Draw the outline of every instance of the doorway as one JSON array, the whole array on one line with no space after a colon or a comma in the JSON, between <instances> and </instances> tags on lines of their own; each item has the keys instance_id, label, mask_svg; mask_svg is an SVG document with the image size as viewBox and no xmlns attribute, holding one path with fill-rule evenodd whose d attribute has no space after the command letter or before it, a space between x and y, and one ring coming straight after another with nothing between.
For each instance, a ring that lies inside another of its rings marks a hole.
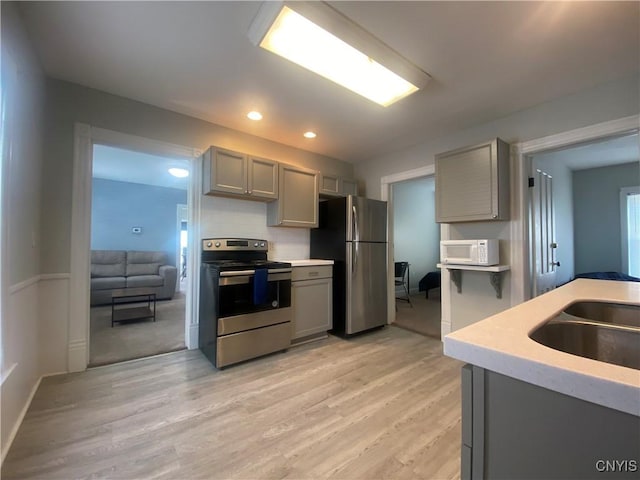
<instances>
[{"instance_id":1,"label":"doorway","mask_svg":"<svg viewBox=\"0 0 640 480\"><path fill-rule=\"evenodd\" d=\"M636 241L632 229L627 228L629 224L634 225L640 212L633 210L630 223L626 208L628 197L625 193L630 189L638 188L640 157L638 142L638 132L634 131L595 140L565 146L551 150L528 155L534 185L530 188L529 203L529 227L531 234L530 278L531 296L536 296L579 277L625 279L634 269L634 256L629 264L628 245ZM548 200L548 208L544 204L543 199Z\"/></svg>"},{"instance_id":2,"label":"doorway","mask_svg":"<svg viewBox=\"0 0 640 480\"><path fill-rule=\"evenodd\" d=\"M91 219L91 280L90 285L89 366L97 366L185 349L185 290L180 288L183 264L181 239L186 236L189 160L165 157L94 143L93 150ZM180 222L176 226L176 211L181 213Z\"/></svg>"},{"instance_id":3,"label":"doorway","mask_svg":"<svg viewBox=\"0 0 640 480\"><path fill-rule=\"evenodd\" d=\"M393 323L398 326L421 334L439 339L441 335L441 313L440 272L436 266L439 260L440 226L435 221L435 179L432 174L395 182L390 185L390 232L393 239L392 256L394 267L394 297L395 313Z\"/></svg>"}]
</instances>

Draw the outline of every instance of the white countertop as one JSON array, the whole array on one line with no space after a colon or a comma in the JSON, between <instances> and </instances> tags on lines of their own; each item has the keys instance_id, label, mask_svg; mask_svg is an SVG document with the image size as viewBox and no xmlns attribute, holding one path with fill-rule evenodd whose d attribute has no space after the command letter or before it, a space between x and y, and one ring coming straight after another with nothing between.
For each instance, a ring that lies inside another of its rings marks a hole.
<instances>
[{"instance_id":1,"label":"white countertop","mask_svg":"<svg viewBox=\"0 0 640 480\"><path fill-rule=\"evenodd\" d=\"M634 369L598 361L570 354L547 347L529 338L529 333L559 313L572 302L590 300L640 305L640 283L584 279L577 279L550 292L447 335L444 339L444 353L449 356L532 384L621 411L640 416L640 371Z\"/></svg>"},{"instance_id":2,"label":"white countertop","mask_svg":"<svg viewBox=\"0 0 640 480\"><path fill-rule=\"evenodd\" d=\"M293 267L306 266L334 265L334 260L316 259L302 259L300 260L283 260L281 261L291 263Z\"/></svg>"}]
</instances>

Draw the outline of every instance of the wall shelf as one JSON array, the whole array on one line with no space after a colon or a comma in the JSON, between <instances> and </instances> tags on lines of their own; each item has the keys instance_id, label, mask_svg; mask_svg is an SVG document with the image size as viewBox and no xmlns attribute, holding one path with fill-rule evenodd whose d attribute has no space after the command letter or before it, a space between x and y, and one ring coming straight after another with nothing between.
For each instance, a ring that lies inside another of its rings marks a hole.
<instances>
[{"instance_id":1,"label":"wall shelf","mask_svg":"<svg viewBox=\"0 0 640 480\"><path fill-rule=\"evenodd\" d=\"M502 277L504 272L510 270L510 265L481 266L461 265L444 264L438 263L437 268L445 268L449 270L452 280L456 286L458 293L462 293L462 271L477 271L490 273L490 282L496 292L496 298L502 298Z\"/></svg>"}]
</instances>

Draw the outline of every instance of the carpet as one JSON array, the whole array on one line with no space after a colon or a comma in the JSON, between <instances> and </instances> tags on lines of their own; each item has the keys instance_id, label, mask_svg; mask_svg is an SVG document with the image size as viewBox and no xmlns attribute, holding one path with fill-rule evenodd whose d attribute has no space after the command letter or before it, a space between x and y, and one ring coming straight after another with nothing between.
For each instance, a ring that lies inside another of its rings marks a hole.
<instances>
[{"instance_id":1,"label":"carpet","mask_svg":"<svg viewBox=\"0 0 640 480\"><path fill-rule=\"evenodd\" d=\"M436 288L429 291L429 299L425 298L424 292L415 295L411 295L412 308L408 302L400 300L396 301L397 310L394 325L427 336L440 339L441 335L441 309L440 288Z\"/></svg>"},{"instance_id":2,"label":"carpet","mask_svg":"<svg viewBox=\"0 0 640 480\"><path fill-rule=\"evenodd\" d=\"M111 328L111 305L91 307L90 312L90 367L120 362L178 350L186 348L184 336L185 324L185 298L184 293L178 291L172 300L158 300L156 308L156 322L151 319L135 320L116 324Z\"/></svg>"}]
</instances>

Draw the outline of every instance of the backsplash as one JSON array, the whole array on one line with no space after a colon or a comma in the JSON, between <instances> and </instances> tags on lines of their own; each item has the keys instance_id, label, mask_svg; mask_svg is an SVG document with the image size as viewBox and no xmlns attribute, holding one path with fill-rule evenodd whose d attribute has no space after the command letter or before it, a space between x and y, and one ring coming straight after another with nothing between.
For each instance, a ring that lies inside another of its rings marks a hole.
<instances>
[{"instance_id":1,"label":"backsplash","mask_svg":"<svg viewBox=\"0 0 640 480\"><path fill-rule=\"evenodd\" d=\"M300 228L267 227L267 204L262 202L219 197L203 196L201 208L201 238L232 237L265 239L269 241L269 259L276 260L309 259L309 229Z\"/></svg>"}]
</instances>

